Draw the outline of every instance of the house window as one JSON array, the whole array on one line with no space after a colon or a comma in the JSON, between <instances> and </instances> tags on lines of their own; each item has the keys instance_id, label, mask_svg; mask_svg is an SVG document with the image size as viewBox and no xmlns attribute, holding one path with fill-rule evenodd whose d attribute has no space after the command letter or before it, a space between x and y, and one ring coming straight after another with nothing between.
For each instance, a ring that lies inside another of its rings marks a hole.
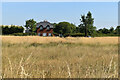
<instances>
[{"instance_id":1,"label":"house window","mask_svg":"<svg viewBox=\"0 0 120 80\"><path fill-rule=\"evenodd\" d=\"M43 28L43 26L42 25L39 26L40 28L41 31Z\"/></svg>"},{"instance_id":2,"label":"house window","mask_svg":"<svg viewBox=\"0 0 120 80\"><path fill-rule=\"evenodd\" d=\"M51 32L50 34L49 32L48 36L52 36Z\"/></svg>"},{"instance_id":3,"label":"house window","mask_svg":"<svg viewBox=\"0 0 120 80\"><path fill-rule=\"evenodd\" d=\"M41 30L44 28L40 27L40 31Z\"/></svg>"},{"instance_id":4,"label":"house window","mask_svg":"<svg viewBox=\"0 0 120 80\"><path fill-rule=\"evenodd\" d=\"M43 33L43 36L47 36L47 33Z\"/></svg>"},{"instance_id":5,"label":"house window","mask_svg":"<svg viewBox=\"0 0 120 80\"><path fill-rule=\"evenodd\" d=\"M48 31L50 28L50 26L49 25L46 26L47 28Z\"/></svg>"},{"instance_id":6,"label":"house window","mask_svg":"<svg viewBox=\"0 0 120 80\"><path fill-rule=\"evenodd\" d=\"M40 36L40 33L37 34Z\"/></svg>"}]
</instances>

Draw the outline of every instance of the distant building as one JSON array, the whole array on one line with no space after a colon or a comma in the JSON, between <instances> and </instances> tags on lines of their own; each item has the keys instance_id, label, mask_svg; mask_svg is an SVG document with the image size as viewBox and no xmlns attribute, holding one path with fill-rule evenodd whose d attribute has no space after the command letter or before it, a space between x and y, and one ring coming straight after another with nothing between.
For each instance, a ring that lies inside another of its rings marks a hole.
<instances>
[{"instance_id":1,"label":"distant building","mask_svg":"<svg viewBox=\"0 0 120 80\"><path fill-rule=\"evenodd\" d=\"M40 36L53 36L53 26L50 22L46 21L41 22L37 23L36 27L37 29L37 34Z\"/></svg>"},{"instance_id":2,"label":"distant building","mask_svg":"<svg viewBox=\"0 0 120 80\"><path fill-rule=\"evenodd\" d=\"M25 27L23 27L24 29L23 33L29 33L30 32L29 29L28 29Z\"/></svg>"}]
</instances>

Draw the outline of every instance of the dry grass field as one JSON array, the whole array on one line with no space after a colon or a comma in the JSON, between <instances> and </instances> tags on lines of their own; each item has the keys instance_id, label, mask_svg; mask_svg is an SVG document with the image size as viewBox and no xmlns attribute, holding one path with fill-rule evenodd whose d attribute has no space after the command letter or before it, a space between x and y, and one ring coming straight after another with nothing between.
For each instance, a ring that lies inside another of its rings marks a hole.
<instances>
[{"instance_id":1,"label":"dry grass field","mask_svg":"<svg viewBox=\"0 0 120 80\"><path fill-rule=\"evenodd\" d=\"M53 37L48 37L30 36L2 36L2 77L5 78L117 78L118 76L118 37L99 37L91 38L75 37L77 38L69 37L65 38Z\"/></svg>"}]
</instances>

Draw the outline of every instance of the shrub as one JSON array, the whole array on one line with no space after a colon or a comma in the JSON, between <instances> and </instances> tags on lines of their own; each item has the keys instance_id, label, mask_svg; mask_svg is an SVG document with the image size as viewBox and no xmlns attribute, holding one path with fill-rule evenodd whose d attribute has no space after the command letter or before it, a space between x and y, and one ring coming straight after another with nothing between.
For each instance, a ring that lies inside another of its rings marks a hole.
<instances>
[{"instance_id":1,"label":"shrub","mask_svg":"<svg viewBox=\"0 0 120 80\"><path fill-rule=\"evenodd\" d=\"M15 33L23 33L24 28L21 26L14 26L16 25L6 26L8 25L4 26L3 25L1 26L2 30L2 34L5 35L9 35Z\"/></svg>"},{"instance_id":2,"label":"shrub","mask_svg":"<svg viewBox=\"0 0 120 80\"><path fill-rule=\"evenodd\" d=\"M13 33L14 36L27 36L32 35L36 35L36 33Z\"/></svg>"},{"instance_id":3,"label":"shrub","mask_svg":"<svg viewBox=\"0 0 120 80\"><path fill-rule=\"evenodd\" d=\"M120 36L117 34L105 34L99 33L94 36L96 37L101 37L112 36Z\"/></svg>"},{"instance_id":4,"label":"shrub","mask_svg":"<svg viewBox=\"0 0 120 80\"><path fill-rule=\"evenodd\" d=\"M14 36L27 36L27 34L25 33L13 33Z\"/></svg>"},{"instance_id":5,"label":"shrub","mask_svg":"<svg viewBox=\"0 0 120 80\"><path fill-rule=\"evenodd\" d=\"M53 31L54 36L59 36L59 34L54 32Z\"/></svg>"},{"instance_id":6,"label":"shrub","mask_svg":"<svg viewBox=\"0 0 120 80\"><path fill-rule=\"evenodd\" d=\"M74 33L70 35L73 37L84 37L86 35L83 33Z\"/></svg>"}]
</instances>

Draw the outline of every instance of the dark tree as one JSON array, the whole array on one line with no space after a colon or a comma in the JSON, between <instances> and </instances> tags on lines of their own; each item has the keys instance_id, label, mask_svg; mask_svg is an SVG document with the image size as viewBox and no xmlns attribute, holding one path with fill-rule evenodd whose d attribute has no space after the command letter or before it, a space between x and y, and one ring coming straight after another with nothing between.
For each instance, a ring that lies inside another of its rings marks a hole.
<instances>
[{"instance_id":1,"label":"dark tree","mask_svg":"<svg viewBox=\"0 0 120 80\"><path fill-rule=\"evenodd\" d=\"M109 29L110 33L114 33L114 28L112 27Z\"/></svg>"},{"instance_id":2,"label":"dark tree","mask_svg":"<svg viewBox=\"0 0 120 80\"><path fill-rule=\"evenodd\" d=\"M24 28L21 26L14 26L16 25L6 26L8 25L4 26L2 24L2 33L3 35L7 35L15 33L23 33Z\"/></svg>"},{"instance_id":3,"label":"dark tree","mask_svg":"<svg viewBox=\"0 0 120 80\"><path fill-rule=\"evenodd\" d=\"M29 19L31 20L27 20L25 26L27 29L28 30L31 32L34 32L36 29L36 21L33 20L35 19Z\"/></svg>"},{"instance_id":4,"label":"dark tree","mask_svg":"<svg viewBox=\"0 0 120 80\"><path fill-rule=\"evenodd\" d=\"M102 31L103 34L107 34L111 32L107 29L107 28L103 28Z\"/></svg>"},{"instance_id":5,"label":"dark tree","mask_svg":"<svg viewBox=\"0 0 120 80\"><path fill-rule=\"evenodd\" d=\"M79 26L81 30L82 28L81 32L84 31L85 35L85 37L89 35L91 36L92 35L95 33L96 27L93 26L94 20L94 18L92 18L92 15L90 11L87 13L87 16L83 15L81 15L81 20L80 18L81 24Z\"/></svg>"},{"instance_id":6,"label":"dark tree","mask_svg":"<svg viewBox=\"0 0 120 80\"><path fill-rule=\"evenodd\" d=\"M80 24L79 27L79 32L81 33L85 33L86 29L85 31L85 26L82 25L84 24Z\"/></svg>"},{"instance_id":7,"label":"dark tree","mask_svg":"<svg viewBox=\"0 0 120 80\"><path fill-rule=\"evenodd\" d=\"M117 26L115 30L116 34L119 34L120 36L120 26Z\"/></svg>"},{"instance_id":8,"label":"dark tree","mask_svg":"<svg viewBox=\"0 0 120 80\"><path fill-rule=\"evenodd\" d=\"M65 36L67 34L71 35L69 34L76 32L76 26L75 25L68 22L61 22L57 24L55 24L55 28L53 29L55 33L64 35Z\"/></svg>"}]
</instances>

